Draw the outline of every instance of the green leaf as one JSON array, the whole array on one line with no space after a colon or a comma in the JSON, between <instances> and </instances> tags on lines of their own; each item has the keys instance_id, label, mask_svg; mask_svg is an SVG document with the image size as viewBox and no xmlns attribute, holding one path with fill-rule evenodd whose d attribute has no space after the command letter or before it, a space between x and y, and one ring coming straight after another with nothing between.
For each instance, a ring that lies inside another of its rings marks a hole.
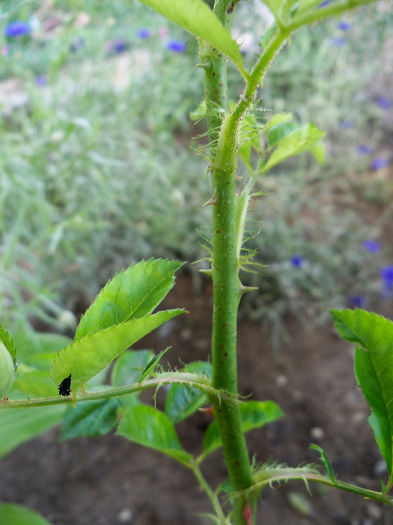
<instances>
[{"instance_id":1,"label":"green leaf","mask_svg":"<svg viewBox=\"0 0 393 525\"><path fill-rule=\"evenodd\" d=\"M325 146L322 140L309 149L311 150L310 151L314 156L319 164L322 165L324 161L325 157Z\"/></svg>"},{"instance_id":2,"label":"green leaf","mask_svg":"<svg viewBox=\"0 0 393 525\"><path fill-rule=\"evenodd\" d=\"M50 406L33 408L15 409L0 410L0 457L8 453L20 444L43 433L48 430L60 421L65 410L65 405L60 406Z\"/></svg>"},{"instance_id":3,"label":"green leaf","mask_svg":"<svg viewBox=\"0 0 393 525\"><path fill-rule=\"evenodd\" d=\"M293 131L301 128L301 125L297 123L288 121L288 119L274 125L269 128L268 133L268 137L269 147L273 147L283 138Z\"/></svg>"},{"instance_id":4,"label":"green leaf","mask_svg":"<svg viewBox=\"0 0 393 525\"><path fill-rule=\"evenodd\" d=\"M143 371L154 356L154 352L150 350L139 350L137 351L128 351L123 353L116 361L112 370L111 377L111 383L115 386L123 386L140 381L141 376Z\"/></svg>"},{"instance_id":5,"label":"green leaf","mask_svg":"<svg viewBox=\"0 0 393 525\"><path fill-rule=\"evenodd\" d=\"M2 342L10 354L15 366L16 356L15 344L12 338L6 329L0 324L0 342Z\"/></svg>"},{"instance_id":6,"label":"green leaf","mask_svg":"<svg viewBox=\"0 0 393 525\"><path fill-rule=\"evenodd\" d=\"M168 320L184 312L180 309L164 311L148 316L131 320L105 329L77 340L58 354L52 364L51 375L54 382L57 386L71 374L71 391L74 392L104 368L130 346Z\"/></svg>"},{"instance_id":7,"label":"green leaf","mask_svg":"<svg viewBox=\"0 0 393 525\"><path fill-rule=\"evenodd\" d=\"M48 353L56 353L66 346L71 342L71 339L60 334L48 333L39 333L32 330L28 332L24 331L16 332L14 335L15 345L17 352L18 359L34 366L35 356Z\"/></svg>"},{"instance_id":8,"label":"green leaf","mask_svg":"<svg viewBox=\"0 0 393 525\"><path fill-rule=\"evenodd\" d=\"M273 128L278 125L292 120L293 118L293 114L291 113L278 113L275 115L270 119L268 121L265 125L264 128L265 131L268 132Z\"/></svg>"},{"instance_id":9,"label":"green leaf","mask_svg":"<svg viewBox=\"0 0 393 525\"><path fill-rule=\"evenodd\" d=\"M140 376L139 381L140 383L145 379L149 377L154 371L159 362L163 356L170 348L171 347L168 347L162 351L158 354L151 358L151 360L147 363Z\"/></svg>"},{"instance_id":10,"label":"green leaf","mask_svg":"<svg viewBox=\"0 0 393 525\"><path fill-rule=\"evenodd\" d=\"M272 154L260 172L261 175L286 159L295 155L299 154L312 148L315 144L320 142L325 133L318 129L315 125L309 123L305 126L294 130L284 136L278 142Z\"/></svg>"},{"instance_id":11,"label":"green leaf","mask_svg":"<svg viewBox=\"0 0 393 525\"><path fill-rule=\"evenodd\" d=\"M37 513L25 507L18 505L6 503L0 503L0 523L6 525L50 525L50 523L45 519Z\"/></svg>"},{"instance_id":12,"label":"green leaf","mask_svg":"<svg viewBox=\"0 0 393 525\"><path fill-rule=\"evenodd\" d=\"M216 16L203 0L140 0L144 3L178 25L187 31L209 43L212 46L222 52L230 58L246 78L248 76L244 69L242 57L237 43L233 40L229 31L224 27Z\"/></svg>"},{"instance_id":13,"label":"green leaf","mask_svg":"<svg viewBox=\"0 0 393 525\"><path fill-rule=\"evenodd\" d=\"M358 309L352 310L334 310L330 311L338 331L343 338L358 345L355 352L355 374L359 385L372 411L369 422L373 430L376 441L385 460L390 474L389 486L393 481L393 456L392 452L393 442L393 322L377 314Z\"/></svg>"},{"instance_id":14,"label":"green leaf","mask_svg":"<svg viewBox=\"0 0 393 525\"><path fill-rule=\"evenodd\" d=\"M318 445L316 444L311 444L309 448L312 450L316 450L320 455L320 458L328 476L333 483L337 482L333 467L324 449Z\"/></svg>"},{"instance_id":15,"label":"green leaf","mask_svg":"<svg viewBox=\"0 0 393 525\"><path fill-rule=\"evenodd\" d=\"M240 409L243 431L247 432L253 429L261 427L268 423L273 422L280 418L284 415L282 411L278 405L271 401L249 401L240 404ZM221 446L221 440L218 428L217 422L213 421L206 430L203 442L203 457L204 457L216 449Z\"/></svg>"},{"instance_id":16,"label":"green leaf","mask_svg":"<svg viewBox=\"0 0 393 525\"><path fill-rule=\"evenodd\" d=\"M72 407L68 407L63 418L60 435L61 441L83 436L95 436L104 435L111 431L117 423L119 418L119 410L126 405L129 406L140 403L135 395L129 395L120 397L93 401L87 401L78 404L76 408Z\"/></svg>"},{"instance_id":17,"label":"green leaf","mask_svg":"<svg viewBox=\"0 0 393 525\"><path fill-rule=\"evenodd\" d=\"M166 398L165 409L166 413L173 423L179 422L187 418L206 402L206 398L203 392L197 388L179 384L172 384L169 390ZM206 362L196 361L198 362L193 362L184 367L183 372L188 372L193 373L204 374L209 377L211 377L211 365Z\"/></svg>"},{"instance_id":18,"label":"green leaf","mask_svg":"<svg viewBox=\"0 0 393 525\"><path fill-rule=\"evenodd\" d=\"M239 155L243 161L249 171L253 171L252 167L249 161L250 156L252 148L258 149L258 135L263 126L259 126L254 115L248 115L241 121L240 126L239 136L240 144L238 151Z\"/></svg>"},{"instance_id":19,"label":"green leaf","mask_svg":"<svg viewBox=\"0 0 393 525\"><path fill-rule=\"evenodd\" d=\"M58 393L57 389L50 377L49 372L40 370L28 371L21 373L19 371L19 366L14 383L13 388L26 395L31 395L35 397L45 397L56 396Z\"/></svg>"},{"instance_id":20,"label":"green leaf","mask_svg":"<svg viewBox=\"0 0 393 525\"><path fill-rule=\"evenodd\" d=\"M162 452L185 464L190 463L192 456L184 450L178 438L173 424L167 416L162 412L150 406L144 405L138 405L127 409L120 423L117 433L135 442Z\"/></svg>"},{"instance_id":21,"label":"green leaf","mask_svg":"<svg viewBox=\"0 0 393 525\"><path fill-rule=\"evenodd\" d=\"M129 267L126 271L122 271L106 284L95 300L84 314L76 331L75 340L79 340L85 336L132 319L143 317L149 314L157 307L173 286L175 281L174 273L184 264L177 261L148 259L148 261L142 261L135 265Z\"/></svg>"},{"instance_id":22,"label":"green leaf","mask_svg":"<svg viewBox=\"0 0 393 525\"><path fill-rule=\"evenodd\" d=\"M205 118L207 114L206 99L203 99L195 110L190 112L189 114L189 118L193 121L197 121L198 122Z\"/></svg>"},{"instance_id":23,"label":"green leaf","mask_svg":"<svg viewBox=\"0 0 393 525\"><path fill-rule=\"evenodd\" d=\"M276 19L280 20L281 18L282 7L286 4L286 0L262 0L264 4L268 7Z\"/></svg>"}]
</instances>

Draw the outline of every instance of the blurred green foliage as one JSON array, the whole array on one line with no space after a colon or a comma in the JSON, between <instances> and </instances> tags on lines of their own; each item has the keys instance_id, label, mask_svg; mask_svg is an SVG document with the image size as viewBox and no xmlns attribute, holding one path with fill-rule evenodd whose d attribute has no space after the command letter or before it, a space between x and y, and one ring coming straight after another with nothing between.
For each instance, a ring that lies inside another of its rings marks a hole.
<instances>
[{"instance_id":1,"label":"blurred green foliage","mask_svg":"<svg viewBox=\"0 0 393 525\"><path fill-rule=\"evenodd\" d=\"M204 257L201 239L211 212L200 205L210 198L205 160L188 149L206 143L203 121L195 125L187 117L203 98L202 71L195 67L197 46L193 39L138 3L118 1L102 4L94 0L82 3L70 0L17 3L7 0L0 7L0 44L4 55L0 63L0 137L2 145L0 160L0 313L4 323L24 324L33 316L62 330L73 327L73 318L66 310L79 311L111 275L128 264L147 257L175 257L191 262ZM361 246L364 238L378 238L384 223L368 226L366 216L351 206L359 200L382 207L391 193L388 179L383 176L361 177L373 157L356 155L356 145L366 144L378 152L393 129L385 111L375 102L379 96L387 96L386 46L393 22L392 10L382 4L347 17L352 29L340 32L335 21L300 31L278 59L267 82L266 100L261 101L260 120L268 119L277 111L292 111L299 122L312 121L328 133L326 164L320 168L307 156L288 162L260 180L265 196L254 203L248 248L257 251L256 261L270 265L257 274L249 274L246 280L261 287L264 294L249 294L243 311L256 319L267 319L280 332L283 318L289 313L306 315L309 309L348 304L348 295L379 295L379 267L391 254L386 250L372 256ZM246 33L266 30L266 19L252 15L255 4L244 1L238 31L248 63L253 61L253 48L246 46ZM31 37L5 38L3 29L10 21L28 20L34 29ZM169 38L187 42L185 53L173 53L166 48ZM237 73L230 70L234 95L242 89ZM306 260L302 268L294 268L289 260L298 253ZM331 39L345 36L345 45L336 48ZM148 29L149 38L139 38L141 28ZM115 41L124 44L123 52L116 53Z\"/></svg>"}]
</instances>

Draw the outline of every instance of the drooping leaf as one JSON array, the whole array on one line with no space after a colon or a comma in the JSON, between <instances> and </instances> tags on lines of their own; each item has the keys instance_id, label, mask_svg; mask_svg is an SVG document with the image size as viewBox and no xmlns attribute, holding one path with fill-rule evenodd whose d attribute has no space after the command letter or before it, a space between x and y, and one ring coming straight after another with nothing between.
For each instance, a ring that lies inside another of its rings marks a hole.
<instances>
[{"instance_id":1,"label":"drooping leaf","mask_svg":"<svg viewBox=\"0 0 393 525\"><path fill-rule=\"evenodd\" d=\"M315 145L320 142L325 133L318 129L315 125L308 123L306 126L295 129L281 138L277 143L269 159L260 172L261 175L275 166L288 158L311 149Z\"/></svg>"},{"instance_id":2,"label":"drooping leaf","mask_svg":"<svg viewBox=\"0 0 393 525\"><path fill-rule=\"evenodd\" d=\"M325 451L323 448L316 444L311 444L309 448L312 450L316 450L320 455L320 458L328 476L333 483L337 482L336 481L336 478L332 464Z\"/></svg>"},{"instance_id":3,"label":"drooping leaf","mask_svg":"<svg viewBox=\"0 0 393 525\"><path fill-rule=\"evenodd\" d=\"M249 401L240 404L240 410L242 421L243 431L247 432L253 429L261 427L268 423L273 422L280 418L284 415L282 411L278 405L271 401ZM216 449L221 446L221 440L218 428L217 422L213 421L206 430L203 442L203 452L202 454L204 457Z\"/></svg>"},{"instance_id":4,"label":"drooping leaf","mask_svg":"<svg viewBox=\"0 0 393 525\"><path fill-rule=\"evenodd\" d=\"M143 371L154 356L154 352L150 350L140 350L136 351L128 351L123 353L116 361L111 373L111 383L115 386L122 386L140 381L141 376Z\"/></svg>"},{"instance_id":5,"label":"drooping leaf","mask_svg":"<svg viewBox=\"0 0 393 525\"><path fill-rule=\"evenodd\" d=\"M373 430L375 439L386 462L391 482L393 478L393 456L392 452L393 442L393 322L377 314L358 309L352 310L331 310L331 314L335 323L335 327L343 338L358 345L355 352L355 374L359 385L372 411L369 422Z\"/></svg>"},{"instance_id":6,"label":"drooping leaf","mask_svg":"<svg viewBox=\"0 0 393 525\"><path fill-rule=\"evenodd\" d=\"M104 435L110 432L115 426L119 419L119 410L124 406L130 406L140 403L135 395L130 395L113 398L81 402L75 407L68 407L63 418L60 435L61 441L83 436L95 436Z\"/></svg>"},{"instance_id":7,"label":"drooping leaf","mask_svg":"<svg viewBox=\"0 0 393 525\"><path fill-rule=\"evenodd\" d=\"M184 310L176 309L159 312L155 314L125 322L86 336L76 341L61 351L52 363L51 372L52 379L57 386L71 374L71 391L74 392L104 368L130 346L168 320L184 312Z\"/></svg>"},{"instance_id":8,"label":"drooping leaf","mask_svg":"<svg viewBox=\"0 0 393 525\"><path fill-rule=\"evenodd\" d=\"M192 456L184 450L178 438L173 424L167 416L162 412L150 406L144 405L138 405L127 409L120 423L117 433L135 442L162 452L183 463L189 463Z\"/></svg>"},{"instance_id":9,"label":"drooping leaf","mask_svg":"<svg viewBox=\"0 0 393 525\"><path fill-rule=\"evenodd\" d=\"M16 355L15 344L12 338L6 329L0 324L0 342L2 342L10 354L15 365L16 359Z\"/></svg>"},{"instance_id":10,"label":"drooping leaf","mask_svg":"<svg viewBox=\"0 0 393 525\"><path fill-rule=\"evenodd\" d=\"M32 408L0 410L0 457L4 456L20 444L45 432L58 423L61 419L65 409L64 405L51 406Z\"/></svg>"},{"instance_id":11,"label":"drooping leaf","mask_svg":"<svg viewBox=\"0 0 393 525\"><path fill-rule=\"evenodd\" d=\"M230 58L243 74L246 76L240 51L238 45L232 38L230 33L221 23L217 17L203 0L141 0L142 2L172 21L187 31L209 43L212 46L222 52Z\"/></svg>"},{"instance_id":12,"label":"drooping leaf","mask_svg":"<svg viewBox=\"0 0 393 525\"><path fill-rule=\"evenodd\" d=\"M140 376L139 380L140 384L143 380L148 378L154 371L156 367L165 353L171 348L167 347L166 349L162 351L158 354L151 358L147 363Z\"/></svg>"},{"instance_id":13,"label":"drooping leaf","mask_svg":"<svg viewBox=\"0 0 393 525\"><path fill-rule=\"evenodd\" d=\"M143 317L149 314L157 307L173 286L175 281L174 273L183 265L178 261L149 259L148 261L142 261L117 274L113 279L108 282L84 314L76 331L75 340L79 340L85 336L132 319Z\"/></svg>"},{"instance_id":14,"label":"drooping leaf","mask_svg":"<svg viewBox=\"0 0 393 525\"><path fill-rule=\"evenodd\" d=\"M37 513L25 507L19 505L7 503L0 503L0 523L6 525L50 525L50 523L45 519Z\"/></svg>"},{"instance_id":15,"label":"drooping leaf","mask_svg":"<svg viewBox=\"0 0 393 525\"><path fill-rule=\"evenodd\" d=\"M167 394L165 406L165 412L174 424L187 418L206 402L206 396L197 388L179 384L172 384ZM193 373L203 374L209 377L211 376L211 365L206 362L199 362L193 362L184 367L183 371Z\"/></svg>"}]
</instances>

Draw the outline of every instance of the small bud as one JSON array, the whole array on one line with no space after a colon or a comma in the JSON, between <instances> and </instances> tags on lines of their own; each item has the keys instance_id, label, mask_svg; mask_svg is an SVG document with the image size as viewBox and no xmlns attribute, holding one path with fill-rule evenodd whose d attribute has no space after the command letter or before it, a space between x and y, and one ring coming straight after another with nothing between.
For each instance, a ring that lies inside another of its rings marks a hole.
<instances>
[{"instance_id":1,"label":"small bud","mask_svg":"<svg viewBox=\"0 0 393 525\"><path fill-rule=\"evenodd\" d=\"M214 417L214 410L212 406L207 407L201 408L200 407L200 411L201 411L213 417Z\"/></svg>"},{"instance_id":2,"label":"small bud","mask_svg":"<svg viewBox=\"0 0 393 525\"><path fill-rule=\"evenodd\" d=\"M245 504L243 507L242 516L246 524L247 525L253 525L253 519L251 506L247 503L245 503Z\"/></svg>"}]
</instances>

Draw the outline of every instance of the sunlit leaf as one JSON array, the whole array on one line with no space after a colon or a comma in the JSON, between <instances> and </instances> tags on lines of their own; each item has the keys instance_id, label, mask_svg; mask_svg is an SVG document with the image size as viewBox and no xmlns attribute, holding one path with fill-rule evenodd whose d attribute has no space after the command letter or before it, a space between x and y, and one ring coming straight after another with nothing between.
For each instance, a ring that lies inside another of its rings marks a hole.
<instances>
[{"instance_id":1,"label":"sunlit leaf","mask_svg":"<svg viewBox=\"0 0 393 525\"><path fill-rule=\"evenodd\" d=\"M142 261L117 274L105 286L83 316L76 331L75 340L109 327L133 319L143 317L149 314L157 307L173 286L175 281L174 273L183 265L178 261L149 259L148 261Z\"/></svg>"},{"instance_id":2,"label":"sunlit leaf","mask_svg":"<svg viewBox=\"0 0 393 525\"><path fill-rule=\"evenodd\" d=\"M230 58L243 74L245 74L242 57L238 45L232 38L229 32L221 23L217 17L203 0L141 0L142 2L158 12L184 29L207 42L215 48L221 51Z\"/></svg>"},{"instance_id":3,"label":"sunlit leaf","mask_svg":"<svg viewBox=\"0 0 393 525\"><path fill-rule=\"evenodd\" d=\"M0 523L6 525L50 525L50 523L45 519L37 513L25 507L18 505L6 503L0 503Z\"/></svg>"},{"instance_id":4,"label":"sunlit leaf","mask_svg":"<svg viewBox=\"0 0 393 525\"><path fill-rule=\"evenodd\" d=\"M355 374L359 385L372 411L369 422L373 430L376 441L385 460L392 481L393 469L393 458L392 454L393 440L393 322L377 314L358 309L352 310L331 310L331 314L335 323L335 327L343 338L358 345L355 352Z\"/></svg>"},{"instance_id":5,"label":"sunlit leaf","mask_svg":"<svg viewBox=\"0 0 393 525\"><path fill-rule=\"evenodd\" d=\"M271 401L249 401L240 404L240 409L242 421L243 431L247 432L253 429L261 427L268 423L273 422L280 418L284 415L282 411L278 405ZM206 430L203 442L203 456L205 456L221 446L221 440L218 428L217 422L213 421Z\"/></svg>"},{"instance_id":6,"label":"sunlit leaf","mask_svg":"<svg viewBox=\"0 0 393 525\"><path fill-rule=\"evenodd\" d=\"M165 411L169 418L175 423L187 418L206 402L206 396L198 388L190 386L178 384L172 384L169 390L166 398ZM203 374L209 377L211 376L211 364L201 361L189 363L182 371L192 373Z\"/></svg>"},{"instance_id":7,"label":"sunlit leaf","mask_svg":"<svg viewBox=\"0 0 393 525\"><path fill-rule=\"evenodd\" d=\"M325 133L318 129L315 125L308 123L306 126L295 129L281 138L277 143L269 159L260 172L262 174L288 158L311 149L315 144L320 142Z\"/></svg>"},{"instance_id":8,"label":"sunlit leaf","mask_svg":"<svg viewBox=\"0 0 393 525\"><path fill-rule=\"evenodd\" d=\"M168 320L184 312L184 310L176 309L159 312L155 314L125 322L105 329L77 340L58 354L51 367L51 375L54 382L57 386L71 374L71 392L75 391L104 368L130 346Z\"/></svg>"},{"instance_id":9,"label":"sunlit leaf","mask_svg":"<svg viewBox=\"0 0 393 525\"><path fill-rule=\"evenodd\" d=\"M138 405L127 409L120 423L117 433L135 442L162 452L183 463L189 463L191 459L191 455L184 450L178 438L173 424L167 416L162 412L150 406L144 405Z\"/></svg>"}]
</instances>

